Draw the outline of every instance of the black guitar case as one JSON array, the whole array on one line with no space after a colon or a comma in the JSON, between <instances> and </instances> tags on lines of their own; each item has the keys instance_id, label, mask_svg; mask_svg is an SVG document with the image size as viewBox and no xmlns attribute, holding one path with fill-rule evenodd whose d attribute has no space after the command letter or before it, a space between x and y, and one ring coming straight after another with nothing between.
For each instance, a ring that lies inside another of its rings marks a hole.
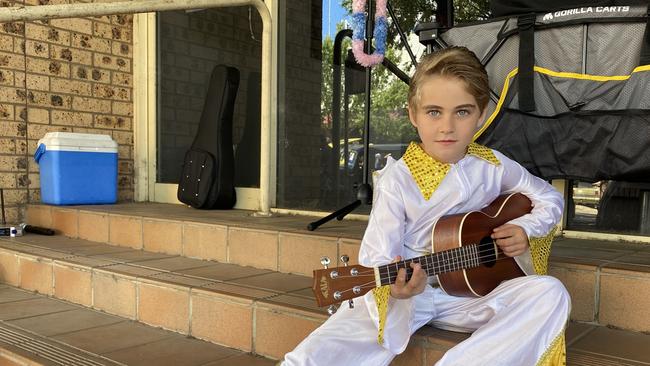
<instances>
[{"instance_id":1,"label":"black guitar case","mask_svg":"<svg viewBox=\"0 0 650 366\"><path fill-rule=\"evenodd\" d=\"M196 136L185 156L177 193L178 200L195 208L206 209L230 209L235 205L236 199L234 180L234 160L232 131L234 106L240 78L238 69L222 65L216 65L212 72L204 106Z\"/></svg>"}]
</instances>

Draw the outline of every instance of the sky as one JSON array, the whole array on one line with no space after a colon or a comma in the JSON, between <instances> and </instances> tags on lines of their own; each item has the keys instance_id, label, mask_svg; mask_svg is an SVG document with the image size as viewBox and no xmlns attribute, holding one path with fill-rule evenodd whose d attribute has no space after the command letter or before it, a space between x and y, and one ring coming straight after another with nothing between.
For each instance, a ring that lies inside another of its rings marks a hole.
<instances>
[{"instance_id":1,"label":"sky","mask_svg":"<svg viewBox=\"0 0 650 366\"><path fill-rule=\"evenodd\" d=\"M347 10L341 6L341 0L323 0L322 15L322 25L323 23L322 31L322 35L323 39L329 34L332 39L336 36L336 24L347 16Z\"/></svg>"}]
</instances>

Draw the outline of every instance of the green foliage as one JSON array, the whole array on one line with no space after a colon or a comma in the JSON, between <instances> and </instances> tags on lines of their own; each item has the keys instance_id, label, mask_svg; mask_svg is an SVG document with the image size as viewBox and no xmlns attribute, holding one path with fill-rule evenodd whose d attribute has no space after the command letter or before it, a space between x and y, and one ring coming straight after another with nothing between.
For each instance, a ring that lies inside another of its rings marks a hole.
<instances>
[{"instance_id":1,"label":"green foliage","mask_svg":"<svg viewBox=\"0 0 650 366\"><path fill-rule=\"evenodd\" d=\"M466 0L462 1L454 1L455 15L455 24L477 21L478 20L484 20L490 18L490 11L489 0Z\"/></svg>"},{"instance_id":2,"label":"green foliage","mask_svg":"<svg viewBox=\"0 0 650 366\"><path fill-rule=\"evenodd\" d=\"M371 130L372 132L371 141L375 143L396 143L403 139L411 139L407 137L413 130L408 120L406 109L406 98L408 90L408 85L398 79L382 66L372 68ZM333 91L332 85L333 81L333 40L328 37L323 41L323 75L321 87L321 114L323 121L331 120ZM348 137L361 137L363 132L365 96L363 93L349 96L349 122ZM387 57L391 60L398 60L401 56L401 51L390 46L387 50ZM344 81L342 80L341 90L342 94L341 103L341 119L344 118L343 107L344 101L343 94L345 90ZM346 39L342 47L344 51L350 48L350 40ZM401 65L403 70L408 70L407 65ZM343 130L339 135L343 137ZM342 59L346 58L344 52ZM343 79L345 74L342 69ZM331 131L326 134L331 136ZM333 126L329 125L328 130Z\"/></svg>"},{"instance_id":3,"label":"green foliage","mask_svg":"<svg viewBox=\"0 0 650 366\"><path fill-rule=\"evenodd\" d=\"M388 0L393 9L401 27L406 32L410 32L418 23L431 22L435 13L436 5L436 1L430 0ZM455 24L487 19L490 13L489 0L454 0L455 20ZM351 13L352 5L352 0L341 0L341 5ZM394 32L394 27L390 29Z\"/></svg>"}]
</instances>

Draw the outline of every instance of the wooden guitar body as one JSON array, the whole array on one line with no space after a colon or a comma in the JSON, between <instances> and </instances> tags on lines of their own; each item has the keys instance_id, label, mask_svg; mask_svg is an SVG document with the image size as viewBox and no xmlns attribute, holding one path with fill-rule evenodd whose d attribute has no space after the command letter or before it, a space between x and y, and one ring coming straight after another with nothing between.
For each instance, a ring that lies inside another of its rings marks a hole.
<instances>
[{"instance_id":1,"label":"wooden guitar body","mask_svg":"<svg viewBox=\"0 0 650 366\"><path fill-rule=\"evenodd\" d=\"M479 243L479 251L484 259L488 259L487 263L483 263L478 267L437 274L441 288L448 294L456 296L477 297L486 295L499 285L503 281L525 275L514 259L515 258L506 257L499 251L490 236L494 228L498 227L531 211L531 202L526 196L518 193L499 197L488 206L479 211L475 211L442 217L434 226L432 233L432 249L434 253L461 247L466 245Z\"/></svg>"}]
</instances>

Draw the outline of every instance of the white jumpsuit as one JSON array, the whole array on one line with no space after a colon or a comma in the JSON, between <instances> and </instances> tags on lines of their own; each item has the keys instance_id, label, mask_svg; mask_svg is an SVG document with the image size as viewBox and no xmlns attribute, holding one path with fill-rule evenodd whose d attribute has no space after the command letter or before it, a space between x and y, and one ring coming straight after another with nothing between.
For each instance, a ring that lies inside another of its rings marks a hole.
<instances>
[{"instance_id":1,"label":"white jumpsuit","mask_svg":"<svg viewBox=\"0 0 650 366\"><path fill-rule=\"evenodd\" d=\"M562 339L570 309L570 299L564 286L554 277L535 275L530 249L515 259L527 276L503 282L487 296L476 298L450 296L440 289L432 277L424 292L409 299L401 300L390 298L382 346L377 341L379 317L376 302L371 292L355 300L355 307L351 310L346 304L287 355L282 364L286 366L337 365L387 365L398 354L404 351L412 333L428 324L444 329L473 332L471 336L448 351L435 365L523 365L535 365ZM441 216L477 210L486 206L502 193L522 192L534 203L532 212L509 222L522 227L531 239L547 236L561 218L563 198L554 188L499 152L483 148L440 171L440 163L413 166L416 157L425 154L418 145L412 143L403 158L397 161L390 159L386 167L375 176L373 207L359 253L359 264L372 267L389 263L396 257L411 258L431 252L431 232L433 225ZM425 198L426 188L415 177L419 174L427 174L425 178L439 181L429 199Z\"/></svg>"}]
</instances>

